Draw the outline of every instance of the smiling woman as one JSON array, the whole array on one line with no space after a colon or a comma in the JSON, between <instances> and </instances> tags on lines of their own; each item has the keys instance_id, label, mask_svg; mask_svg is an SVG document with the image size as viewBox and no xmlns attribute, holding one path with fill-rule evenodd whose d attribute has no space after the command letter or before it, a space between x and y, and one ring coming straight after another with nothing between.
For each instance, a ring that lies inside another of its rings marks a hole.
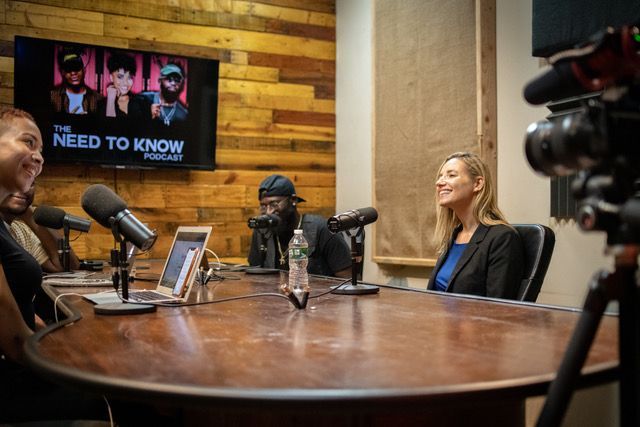
<instances>
[{"instance_id":1,"label":"smiling woman","mask_svg":"<svg viewBox=\"0 0 640 427\"><path fill-rule=\"evenodd\" d=\"M427 289L447 292L471 294L499 298L514 298L523 273L523 248L518 233L509 225L497 205L495 192L488 167L476 154L465 152L457 152L448 156L439 168L436 183L436 207L437 219L435 236L440 256L432 272Z\"/></svg>"},{"instance_id":2,"label":"smiling woman","mask_svg":"<svg viewBox=\"0 0 640 427\"><path fill-rule=\"evenodd\" d=\"M20 361L22 353L22 343L36 325L33 305L33 297L41 279L41 271L38 263L21 250L9 234L5 226L1 226L0 232L0 316L2 323L0 330L0 352L10 359ZM0 109L0 199L4 199L14 192L27 192L42 169L43 159L41 154L42 146L42 138L34 119L27 113L19 109Z\"/></svg>"},{"instance_id":3,"label":"smiling woman","mask_svg":"<svg viewBox=\"0 0 640 427\"><path fill-rule=\"evenodd\" d=\"M0 197L4 198L10 193L18 191L25 192L30 188L35 178L42 170L43 159L41 154L42 148L42 139L41 134L33 118L27 113L21 110L13 109L2 109L0 113Z\"/></svg>"},{"instance_id":4,"label":"smiling woman","mask_svg":"<svg viewBox=\"0 0 640 427\"><path fill-rule=\"evenodd\" d=\"M106 98L101 99L98 103L98 111L100 116L109 117L126 117L130 119L141 120L146 120L150 119L151 109L151 104L143 97L133 92L134 80L138 69L135 56L124 52L114 51L109 56L106 63L109 74L109 83L106 88Z\"/></svg>"},{"instance_id":5,"label":"smiling woman","mask_svg":"<svg viewBox=\"0 0 640 427\"><path fill-rule=\"evenodd\" d=\"M48 418L65 419L95 415L101 409L99 400L84 397L43 380L22 365L24 357L23 344L37 326L33 301L36 291L41 287L42 271L38 262L15 241L3 223L0 227L0 377L2 381L0 388L0 400L2 407L0 414L0 424L17 421L34 421ZM42 170L42 136L32 116L24 111L13 108L0 108L0 202L15 193L27 193Z\"/></svg>"}]
</instances>

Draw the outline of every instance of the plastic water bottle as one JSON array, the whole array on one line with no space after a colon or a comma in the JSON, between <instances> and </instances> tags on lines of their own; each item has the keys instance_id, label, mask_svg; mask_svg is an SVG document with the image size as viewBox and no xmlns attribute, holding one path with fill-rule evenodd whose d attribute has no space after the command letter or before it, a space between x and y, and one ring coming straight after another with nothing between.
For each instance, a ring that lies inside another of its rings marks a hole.
<instances>
[{"instance_id":1,"label":"plastic water bottle","mask_svg":"<svg viewBox=\"0 0 640 427\"><path fill-rule=\"evenodd\" d=\"M288 249L289 255L289 288L293 293L301 304L305 306L309 291L307 267L308 263L308 243L304 237L302 229L296 229L292 238L289 243Z\"/></svg>"}]
</instances>

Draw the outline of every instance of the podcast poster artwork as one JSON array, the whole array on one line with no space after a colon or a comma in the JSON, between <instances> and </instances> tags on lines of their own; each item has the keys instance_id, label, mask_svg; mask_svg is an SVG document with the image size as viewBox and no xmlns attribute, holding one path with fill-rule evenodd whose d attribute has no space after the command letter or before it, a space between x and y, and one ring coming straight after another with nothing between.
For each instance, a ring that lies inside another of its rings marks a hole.
<instances>
[{"instance_id":1,"label":"podcast poster artwork","mask_svg":"<svg viewBox=\"0 0 640 427\"><path fill-rule=\"evenodd\" d=\"M185 168L213 170L215 165L215 143L218 83L218 61L77 44L16 36L15 69L15 105L33 114L43 135L44 148L43 153L46 162L85 163L141 168L150 167Z\"/></svg>"}]
</instances>

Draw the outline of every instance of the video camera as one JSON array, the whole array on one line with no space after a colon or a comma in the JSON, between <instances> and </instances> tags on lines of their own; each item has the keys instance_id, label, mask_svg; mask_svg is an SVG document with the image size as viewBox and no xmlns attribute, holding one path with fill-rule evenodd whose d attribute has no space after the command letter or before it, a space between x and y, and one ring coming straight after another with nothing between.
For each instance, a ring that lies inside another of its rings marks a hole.
<instances>
[{"instance_id":1,"label":"video camera","mask_svg":"<svg viewBox=\"0 0 640 427\"><path fill-rule=\"evenodd\" d=\"M527 101L534 104L560 100L573 105L570 111L549 120L536 122L528 127L525 142L525 150L528 161L534 170L548 176L562 176L579 172L571 187L578 204L576 220L583 230L607 230L610 243L640 241L640 75L640 31L637 26L625 26L616 30L609 28L595 35L584 45L550 58L552 69L533 80L525 87L524 96Z\"/></svg>"}]
</instances>

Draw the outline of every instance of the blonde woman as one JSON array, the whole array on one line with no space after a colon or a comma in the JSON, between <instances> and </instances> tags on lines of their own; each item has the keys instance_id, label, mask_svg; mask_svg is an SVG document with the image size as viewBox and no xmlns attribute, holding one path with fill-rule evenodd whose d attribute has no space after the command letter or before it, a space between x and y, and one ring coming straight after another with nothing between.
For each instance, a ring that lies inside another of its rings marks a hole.
<instances>
[{"instance_id":1,"label":"blonde woman","mask_svg":"<svg viewBox=\"0 0 640 427\"><path fill-rule=\"evenodd\" d=\"M510 226L497 206L495 193L488 168L476 154L465 152L456 152L447 157L439 169L436 184L437 221L435 234L438 244L439 258L432 272L427 289L445 292L467 294L498 298L515 298L523 273L523 248L518 233Z\"/></svg>"}]
</instances>

